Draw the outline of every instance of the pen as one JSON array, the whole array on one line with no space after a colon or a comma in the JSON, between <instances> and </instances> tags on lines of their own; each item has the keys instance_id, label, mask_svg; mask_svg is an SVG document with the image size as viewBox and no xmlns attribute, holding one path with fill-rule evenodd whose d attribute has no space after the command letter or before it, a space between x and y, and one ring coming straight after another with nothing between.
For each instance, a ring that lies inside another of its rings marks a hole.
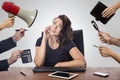
<instances>
[{"instance_id":1,"label":"pen","mask_svg":"<svg viewBox=\"0 0 120 80\"><path fill-rule=\"evenodd\" d=\"M93 45L95 47L99 48L99 46Z\"/></svg>"},{"instance_id":2,"label":"pen","mask_svg":"<svg viewBox=\"0 0 120 80\"><path fill-rule=\"evenodd\" d=\"M26 73L22 71L20 71L21 74L25 76L26 76Z\"/></svg>"},{"instance_id":3,"label":"pen","mask_svg":"<svg viewBox=\"0 0 120 80\"><path fill-rule=\"evenodd\" d=\"M20 31L20 29L16 29L15 31ZM26 31L27 31L27 29L23 30Z\"/></svg>"}]
</instances>

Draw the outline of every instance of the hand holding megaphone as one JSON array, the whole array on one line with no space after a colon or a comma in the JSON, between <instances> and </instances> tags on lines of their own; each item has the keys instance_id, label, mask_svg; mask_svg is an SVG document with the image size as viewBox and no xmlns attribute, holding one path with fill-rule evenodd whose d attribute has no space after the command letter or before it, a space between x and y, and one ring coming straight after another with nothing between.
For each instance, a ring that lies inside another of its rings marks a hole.
<instances>
[{"instance_id":1,"label":"hand holding megaphone","mask_svg":"<svg viewBox=\"0 0 120 80\"><path fill-rule=\"evenodd\" d=\"M23 9L16 5L12 2L9 2L7 1L3 3L2 8L3 9L10 14L8 16L10 17L17 16L23 20L28 24L28 27L30 27L34 22L36 18L38 11L37 10L31 11L30 11Z\"/></svg>"}]
</instances>

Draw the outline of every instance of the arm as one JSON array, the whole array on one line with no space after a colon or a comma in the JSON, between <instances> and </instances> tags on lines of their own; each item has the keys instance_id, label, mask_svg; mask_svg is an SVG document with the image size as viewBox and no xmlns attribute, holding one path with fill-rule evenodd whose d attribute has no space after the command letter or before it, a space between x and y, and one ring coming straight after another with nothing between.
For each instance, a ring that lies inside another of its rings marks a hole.
<instances>
[{"instance_id":1,"label":"arm","mask_svg":"<svg viewBox=\"0 0 120 80\"><path fill-rule=\"evenodd\" d=\"M46 41L47 40L43 39L42 40L40 47L37 46L36 48L36 52L34 60L34 62L37 68L38 67L39 67L43 65L45 59L46 47Z\"/></svg>"},{"instance_id":2,"label":"arm","mask_svg":"<svg viewBox=\"0 0 120 80\"><path fill-rule=\"evenodd\" d=\"M86 67L86 62L81 52L79 51L77 47L73 47L70 51L70 55L72 56L73 60L72 61L60 62L55 65L55 67Z\"/></svg>"},{"instance_id":3,"label":"arm","mask_svg":"<svg viewBox=\"0 0 120 80\"><path fill-rule=\"evenodd\" d=\"M10 38L9 38L5 40L0 41L0 53L4 52L16 46L16 44L13 40L11 36Z\"/></svg>"},{"instance_id":4,"label":"arm","mask_svg":"<svg viewBox=\"0 0 120 80\"><path fill-rule=\"evenodd\" d=\"M38 67L39 67L43 65L44 63L46 50L46 41L48 40L49 34L49 29L51 28L47 27L43 33L43 37L41 43L36 43L40 45L41 46L36 46L36 52L34 60L34 62L37 68Z\"/></svg>"},{"instance_id":5,"label":"arm","mask_svg":"<svg viewBox=\"0 0 120 80\"><path fill-rule=\"evenodd\" d=\"M9 65L10 65L17 61L18 58L20 58L21 54L23 51L19 50L15 50L17 51L13 51L11 57L9 59L1 60L0 63L0 71L7 71L9 67Z\"/></svg>"},{"instance_id":6,"label":"arm","mask_svg":"<svg viewBox=\"0 0 120 80\"><path fill-rule=\"evenodd\" d=\"M0 41L0 53L4 52L16 46L16 42L20 40L24 35L24 29L21 28L20 31L18 31L11 37L5 40Z\"/></svg>"},{"instance_id":7,"label":"arm","mask_svg":"<svg viewBox=\"0 0 120 80\"><path fill-rule=\"evenodd\" d=\"M109 17L117 11L120 7L120 0L119 1L107 8L102 12L102 17L106 17L107 19Z\"/></svg>"},{"instance_id":8,"label":"arm","mask_svg":"<svg viewBox=\"0 0 120 80\"><path fill-rule=\"evenodd\" d=\"M116 54L117 53L113 53L112 52L111 57L117 61L119 64L120 62L120 55Z\"/></svg>"},{"instance_id":9,"label":"arm","mask_svg":"<svg viewBox=\"0 0 120 80\"><path fill-rule=\"evenodd\" d=\"M114 46L115 45L119 47L120 47L120 39L116 38L114 38L110 40L111 42L111 44L112 42Z\"/></svg>"},{"instance_id":10,"label":"arm","mask_svg":"<svg viewBox=\"0 0 120 80\"><path fill-rule=\"evenodd\" d=\"M3 60L1 60L0 63L0 71L7 71L9 66L7 59Z\"/></svg>"},{"instance_id":11,"label":"arm","mask_svg":"<svg viewBox=\"0 0 120 80\"><path fill-rule=\"evenodd\" d=\"M106 47L102 46L100 46L99 49L100 52L103 57L111 57L117 61L119 64L120 62L120 55L117 54L110 49Z\"/></svg>"}]
</instances>

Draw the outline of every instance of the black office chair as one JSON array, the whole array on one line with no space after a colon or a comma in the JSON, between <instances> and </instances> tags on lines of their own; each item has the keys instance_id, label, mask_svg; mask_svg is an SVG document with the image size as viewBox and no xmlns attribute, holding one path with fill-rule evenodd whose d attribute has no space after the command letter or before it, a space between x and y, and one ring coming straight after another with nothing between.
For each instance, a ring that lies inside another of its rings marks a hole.
<instances>
[{"instance_id":1,"label":"black office chair","mask_svg":"<svg viewBox=\"0 0 120 80\"><path fill-rule=\"evenodd\" d=\"M82 52L82 53L84 57L84 43L83 34L83 30L81 29L79 30L74 30L73 33L73 41L76 45L78 49Z\"/></svg>"}]
</instances>

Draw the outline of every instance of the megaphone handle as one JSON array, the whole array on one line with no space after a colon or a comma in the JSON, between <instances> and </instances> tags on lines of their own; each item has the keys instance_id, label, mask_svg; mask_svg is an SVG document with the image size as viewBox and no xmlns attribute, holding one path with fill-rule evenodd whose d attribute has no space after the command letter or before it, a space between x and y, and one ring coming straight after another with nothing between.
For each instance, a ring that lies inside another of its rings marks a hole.
<instances>
[{"instance_id":1,"label":"megaphone handle","mask_svg":"<svg viewBox=\"0 0 120 80\"><path fill-rule=\"evenodd\" d=\"M16 16L10 13L8 13L8 17L11 18Z\"/></svg>"}]
</instances>

